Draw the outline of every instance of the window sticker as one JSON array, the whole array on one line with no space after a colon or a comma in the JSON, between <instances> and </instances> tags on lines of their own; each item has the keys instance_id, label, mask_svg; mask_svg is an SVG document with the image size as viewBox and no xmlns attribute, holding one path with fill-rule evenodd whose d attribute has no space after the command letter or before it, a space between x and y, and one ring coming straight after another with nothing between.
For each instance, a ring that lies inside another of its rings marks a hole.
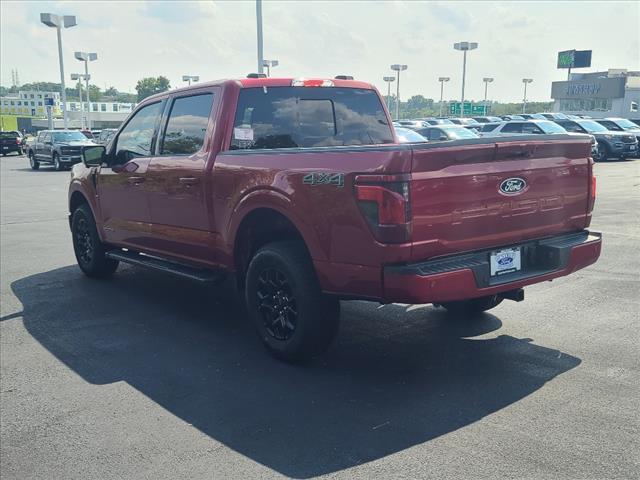
<instances>
[{"instance_id":1,"label":"window sticker","mask_svg":"<svg viewBox=\"0 0 640 480\"><path fill-rule=\"evenodd\" d=\"M238 140L244 140L253 141L254 139L254 132L252 128L247 128L235 127L234 130L234 138Z\"/></svg>"}]
</instances>

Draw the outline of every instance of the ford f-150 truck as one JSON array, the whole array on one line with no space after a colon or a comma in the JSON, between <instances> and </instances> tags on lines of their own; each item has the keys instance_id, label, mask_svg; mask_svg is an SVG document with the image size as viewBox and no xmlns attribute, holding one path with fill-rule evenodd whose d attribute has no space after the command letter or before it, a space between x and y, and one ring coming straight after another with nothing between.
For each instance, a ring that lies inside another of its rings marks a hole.
<instances>
[{"instance_id":1,"label":"ford f-150 truck","mask_svg":"<svg viewBox=\"0 0 640 480\"><path fill-rule=\"evenodd\" d=\"M453 140L439 143L399 144L391 119L376 88L365 82L340 79L247 78L199 84L146 98L120 127L108 146L83 147L83 162L73 167L69 192L70 225L75 253L80 269L90 277L111 275L122 262L149 267L205 282L214 282L231 273L243 292L249 315L266 347L278 357L292 362L324 352L337 332L340 300L361 299L387 303L433 303L450 311L472 313L490 309L505 299L522 300L524 286L567 275L595 262L601 251L601 235L588 229L596 195L588 135L537 135Z\"/></svg>"},{"instance_id":2,"label":"ford f-150 truck","mask_svg":"<svg viewBox=\"0 0 640 480\"><path fill-rule=\"evenodd\" d=\"M28 146L27 154L29 159L30 165L33 170L38 170L42 163L52 164L56 170L61 170L74 164L81 162L81 152L83 146L92 145L96 144L90 140L81 132L77 130L43 130L38 133L36 140Z\"/></svg>"}]
</instances>

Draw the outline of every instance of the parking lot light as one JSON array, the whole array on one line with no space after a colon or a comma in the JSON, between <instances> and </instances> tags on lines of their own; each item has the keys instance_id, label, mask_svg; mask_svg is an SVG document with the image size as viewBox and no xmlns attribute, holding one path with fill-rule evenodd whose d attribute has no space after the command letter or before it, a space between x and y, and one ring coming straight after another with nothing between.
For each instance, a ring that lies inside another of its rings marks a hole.
<instances>
[{"instance_id":1,"label":"parking lot light","mask_svg":"<svg viewBox=\"0 0 640 480\"><path fill-rule=\"evenodd\" d=\"M82 85L81 80L83 76L82 74L72 73L71 75L71 79L74 80L78 81L78 91L80 104L81 128L85 128L84 115L83 109L82 90Z\"/></svg>"},{"instance_id":2,"label":"parking lot light","mask_svg":"<svg viewBox=\"0 0 640 480\"><path fill-rule=\"evenodd\" d=\"M190 86L192 81L194 82L198 82L199 80L199 76L197 75L183 75L182 77L182 81L188 82L189 87Z\"/></svg>"},{"instance_id":3,"label":"parking lot light","mask_svg":"<svg viewBox=\"0 0 640 480\"><path fill-rule=\"evenodd\" d=\"M79 52L75 52L74 55L77 60L84 62L85 66L85 76L84 76L86 92L87 102L87 129L91 130L91 114L90 101L89 84L90 76L88 70L88 62L97 60L97 53Z\"/></svg>"},{"instance_id":4,"label":"parking lot light","mask_svg":"<svg viewBox=\"0 0 640 480\"><path fill-rule=\"evenodd\" d=\"M265 59L264 61L263 59L263 66L267 68L267 77L270 77L270 68L273 67L280 65L278 60L269 60Z\"/></svg>"},{"instance_id":5,"label":"parking lot light","mask_svg":"<svg viewBox=\"0 0 640 480\"><path fill-rule=\"evenodd\" d=\"M441 92L440 97L440 112L439 116L442 117L443 113L443 93L444 83L450 81L450 77L439 77L438 80L441 83L440 88Z\"/></svg>"},{"instance_id":6,"label":"parking lot light","mask_svg":"<svg viewBox=\"0 0 640 480\"><path fill-rule=\"evenodd\" d=\"M40 22L51 28L56 28L57 32L57 36L61 85L61 95L63 115L63 122L65 130L68 126L68 121L66 95L64 76L64 70L62 50L62 37L61 32L62 28L69 28L74 26L77 24L75 15L66 15L62 16L49 13L40 13Z\"/></svg>"},{"instance_id":7,"label":"parking lot light","mask_svg":"<svg viewBox=\"0 0 640 480\"><path fill-rule=\"evenodd\" d=\"M522 81L524 85L524 89L523 104L522 113L526 113L527 93L527 84L532 83L534 79L527 78L523 78Z\"/></svg>"},{"instance_id":8,"label":"parking lot light","mask_svg":"<svg viewBox=\"0 0 640 480\"><path fill-rule=\"evenodd\" d=\"M483 81L485 83L484 102L484 114L486 117L487 113L487 106L488 108L487 100L488 84L494 81L494 78L490 77L485 77L484 76Z\"/></svg>"},{"instance_id":9,"label":"parking lot light","mask_svg":"<svg viewBox=\"0 0 640 480\"><path fill-rule=\"evenodd\" d=\"M389 111L390 109L390 92L391 82L395 81L395 77L393 76L383 76L383 80L388 83L386 84L388 85L387 92L387 107Z\"/></svg>"},{"instance_id":10,"label":"parking lot light","mask_svg":"<svg viewBox=\"0 0 640 480\"><path fill-rule=\"evenodd\" d=\"M389 67L393 70L397 72L397 81L396 88L397 86L396 105L396 120L399 119L400 94L400 72L406 70L409 66L405 64L394 64Z\"/></svg>"},{"instance_id":11,"label":"parking lot light","mask_svg":"<svg viewBox=\"0 0 640 480\"><path fill-rule=\"evenodd\" d=\"M462 83L461 100L461 104L460 117L464 117L464 109L465 87L466 67L466 63L467 51L472 50L478 48L478 43L474 42L460 42L454 44L454 49L457 50L463 51L463 62Z\"/></svg>"}]
</instances>

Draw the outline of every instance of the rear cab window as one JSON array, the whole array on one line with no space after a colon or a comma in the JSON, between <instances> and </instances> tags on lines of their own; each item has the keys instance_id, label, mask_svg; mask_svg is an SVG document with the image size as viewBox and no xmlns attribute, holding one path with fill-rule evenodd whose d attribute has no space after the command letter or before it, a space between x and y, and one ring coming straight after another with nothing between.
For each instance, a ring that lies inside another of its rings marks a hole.
<instances>
[{"instance_id":1,"label":"rear cab window","mask_svg":"<svg viewBox=\"0 0 640 480\"><path fill-rule=\"evenodd\" d=\"M325 87L260 87L258 88L244 88L240 91L230 146L231 150L273 149L278 148L304 148L336 146L394 144L394 136L379 97L375 90L359 88Z\"/></svg>"}]
</instances>

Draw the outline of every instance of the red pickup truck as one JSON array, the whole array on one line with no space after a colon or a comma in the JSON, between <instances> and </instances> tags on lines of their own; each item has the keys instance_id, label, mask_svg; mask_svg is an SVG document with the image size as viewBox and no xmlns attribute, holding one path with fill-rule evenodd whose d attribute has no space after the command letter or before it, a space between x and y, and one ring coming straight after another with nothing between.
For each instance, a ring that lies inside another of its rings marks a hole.
<instances>
[{"instance_id":1,"label":"red pickup truck","mask_svg":"<svg viewBox=\"0 0 640 480\"><path fill-rule=\"evenodd\" d=\"M504 299L523 300L522 287L569 274L598 260L602 236L588 230L595 198L590 137L578 135L532 135L503 138L454 140L435 144L399 144L379 91L366 82L341 79L248 78L207 83L159 94L142 101L106 146L83 147L83 163L73 167L69 196L70 224L76 258L82 271L93 278L112 274L120 262L141 265L209 283L233 273L245 297L249 315L265 345L278 357L295 362L326 350L338 328L339 300L362 299L379 302L434 303L452 311L477 312L492 308Z\"/></svg>"}]
</instances>

